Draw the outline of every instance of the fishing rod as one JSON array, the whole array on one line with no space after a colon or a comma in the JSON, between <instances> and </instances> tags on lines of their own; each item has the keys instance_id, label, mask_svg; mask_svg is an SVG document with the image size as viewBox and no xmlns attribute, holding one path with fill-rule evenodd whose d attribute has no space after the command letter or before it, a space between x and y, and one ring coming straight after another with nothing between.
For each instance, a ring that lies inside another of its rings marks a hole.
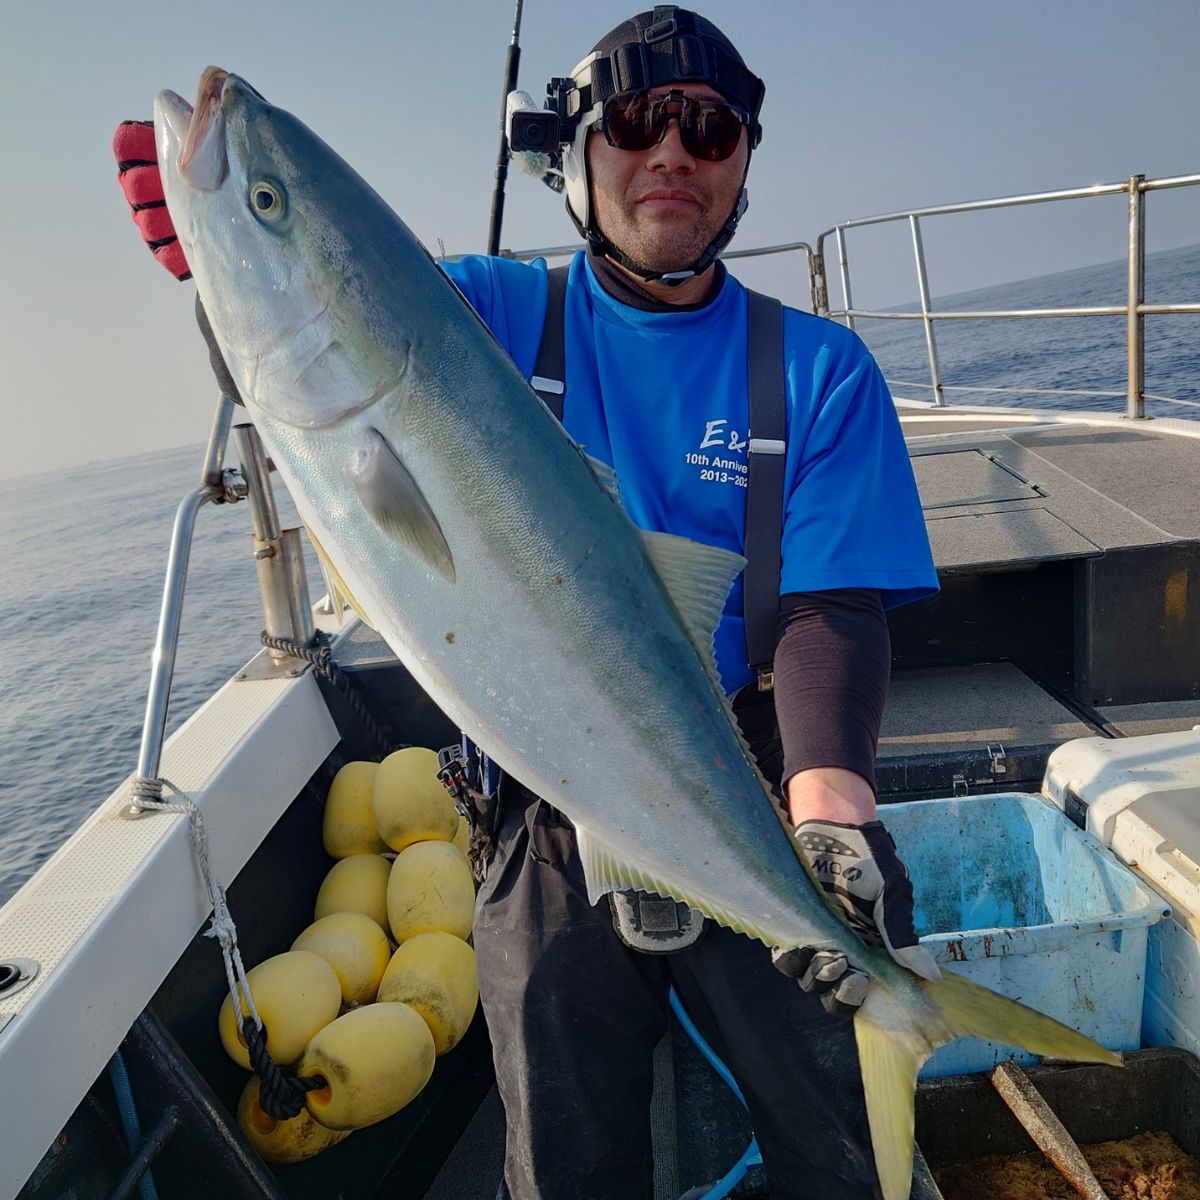
<instances>
[{"instance_id":1,"label":"fishing rod","mask_svg":"<svg viewBox=\"0 0 1200 1200\"><path fill-rule=\"evenodd\" d=\"M498 254L500 246L500 234L503 217L505 184L507 176L509 154L506 128L507 120L507 96L516 89L520 56L519 36L523 4L523 0L516 0L513 33L506 55L505 74L505 84L501 104L500 141L489 229L487 251L490 256Z\"/></svg>"}]
</instances>

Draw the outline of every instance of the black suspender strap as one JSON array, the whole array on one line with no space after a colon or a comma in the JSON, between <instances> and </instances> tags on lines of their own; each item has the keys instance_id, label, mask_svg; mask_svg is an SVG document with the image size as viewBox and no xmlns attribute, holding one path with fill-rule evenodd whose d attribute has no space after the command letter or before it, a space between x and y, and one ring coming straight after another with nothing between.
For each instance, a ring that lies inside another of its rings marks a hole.
<instances>
[{"instance_id":1,"label":"black suspender strap","mask_svg":"<svg viewBox=\"0 0 1200 1200\"><path fill-rule=\"evenodd\" d=\"M547 273L548 295L541 343L530 384L560 423L563 418L565 390L565 345L564 322L566 290L569 265L551 268Z\"/></svg>"},{"instance_id":2,"label":"black suspender strap","mask_svg":"<svg viewBox=\"0 0 1200 1200\"><path fill-rule=\"evenodd\" d=\"M756 671L760 690L769 690L774 684L772 665L776 646L779 607L786 451L786 387L783 346L783 309L779 300L748 290L748 366L749 432L745 533L744 614L748 665Z\"/></svg>"}]
</instances>

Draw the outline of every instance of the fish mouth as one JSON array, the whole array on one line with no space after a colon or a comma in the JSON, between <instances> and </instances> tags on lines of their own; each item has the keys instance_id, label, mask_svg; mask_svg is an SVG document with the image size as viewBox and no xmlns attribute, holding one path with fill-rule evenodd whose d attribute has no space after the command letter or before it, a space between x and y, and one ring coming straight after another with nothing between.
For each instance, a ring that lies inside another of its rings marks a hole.
<instances>
[{"instance_id":1,"label":"fish mouth","mask_svg":"<svg viewBox=\"0 0 1200 1200\"><path fill-rule=\"evenodd\" d=\"M216 191L228 175L224 115L222 99L229 72L211 65L202 74L194 107L171 91L160 94L158 108L166 130L160 150L170 153L172 145L180 147L175 164L179 173L191 186L204 191Z\"/></svg>"}]
</instances>

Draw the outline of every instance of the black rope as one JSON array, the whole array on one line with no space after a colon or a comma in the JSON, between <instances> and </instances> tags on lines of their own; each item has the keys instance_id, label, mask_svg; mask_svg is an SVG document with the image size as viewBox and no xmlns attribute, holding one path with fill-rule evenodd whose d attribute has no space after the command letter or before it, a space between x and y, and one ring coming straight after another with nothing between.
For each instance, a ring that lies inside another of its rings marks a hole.
<instances>
[{"instance_id":1,"label":"black rope","mask_svg":"<svg viewBox=\"0 0 1200 1200\"><path fill-rule=\"evenodd\" d=\"M288 1120L298 1116L305 1105L305 1097L308 1091L327 1086L327 1081L321 1076L302 1077L286 1073L267 1053L265 1031L256 1025L252 1017L243 1018L242 1030L253 1069L260 1079L260 1107L276 1120Z\"/></svg>"},{"instance_id":2,"label":"black rope","mask_svg":"<svg viewBox=\"0 0 1200 1200\"><path fill-rule=\"evenodd\" d=\"M331 640L327 634L318 630L309 644L303 644L287 638L270 636L264 629L261 635L261 642L266 647L311 663L315 672L344 696L352 710L375 742L381 757L385 757L395 749L404 747L408 744L401 742L386 720L373 714L364 700L362 691L338 665L332 656Z\"/></svg>"}]
</instances>

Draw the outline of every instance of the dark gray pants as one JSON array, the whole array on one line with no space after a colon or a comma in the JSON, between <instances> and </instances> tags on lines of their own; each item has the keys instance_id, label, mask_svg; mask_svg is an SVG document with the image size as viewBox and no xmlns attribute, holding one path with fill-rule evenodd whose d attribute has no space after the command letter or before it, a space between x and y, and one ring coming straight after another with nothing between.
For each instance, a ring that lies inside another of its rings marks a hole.
<instances>
[{"instance_id":1,"label":"dark gray pants","mask_svg":"<svg viewBox=\"0 0 1200 1200\"><path fill-rule=\"evenodd\" d=\"M497 850L478 898L474 931L483 1006L493 1044L498 1085L507 1118L505 1179L514 1200L649 1200L653 1196L650 1133L651 1053L668 1026L668 990L672 982L690 1016L714 1050L729 1065L746 1099L774 1200L862 1200L878 1195L851 1020L828 1015L819 1003L774 969L765 946L711 923L697 944L671 955L646 955L630 949L616 936L608 903L589 904L572 826L560 813L522 789L509 784L496 837Z\"/></svg>"}]
</instances>

